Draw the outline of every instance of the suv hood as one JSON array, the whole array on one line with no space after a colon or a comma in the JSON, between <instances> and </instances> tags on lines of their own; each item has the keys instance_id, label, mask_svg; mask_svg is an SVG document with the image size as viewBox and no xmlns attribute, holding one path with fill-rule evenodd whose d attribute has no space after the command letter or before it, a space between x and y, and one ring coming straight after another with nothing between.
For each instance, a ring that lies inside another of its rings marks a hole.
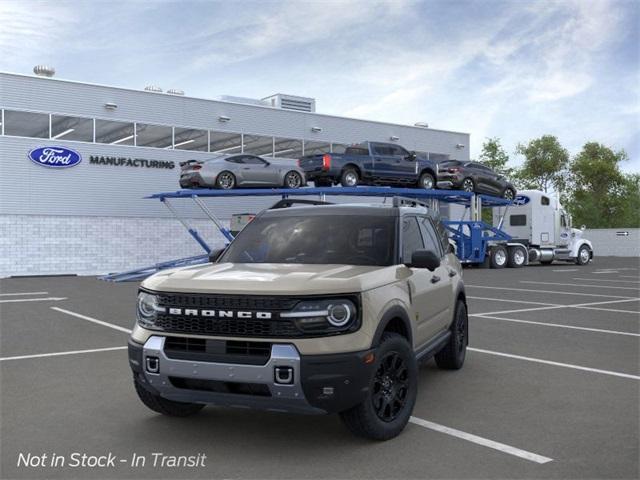
<instances>
[{"instance_id":1,"label":"suv hood","mask_svg":"<svg viewBox=\"0 0 640 480\"><path fill-rule=\"evenodd\" d=\"M186 267L160 272L143 281L141 286L150 290L174 292L248 294L254 295L275 294L284 295L291 294L295 295L341 293L357 293L382 286L398 280L400 266L380 267L376 266L294 264L244 264L220 263Z\"/></svg>"}]
</instances>

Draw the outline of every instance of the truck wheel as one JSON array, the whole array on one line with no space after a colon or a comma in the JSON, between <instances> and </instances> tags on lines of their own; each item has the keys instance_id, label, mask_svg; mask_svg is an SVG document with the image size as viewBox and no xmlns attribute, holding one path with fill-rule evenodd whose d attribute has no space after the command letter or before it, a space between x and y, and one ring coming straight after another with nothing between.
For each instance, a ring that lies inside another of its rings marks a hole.
<instances>
[{"instance_id":1,"label":"truck wheel","mask_svg":"<svg viewBox=\"0 0 640 480\"><path fill-rule=\"evenodd\" d=\"M507 266L510 268L518 268L522 267L526 264L527 254L524 248L517 246L513 247L508 247L508 259Z\"/></svg>"},{"instance_id":2,"label":"truck wheel","mask_svg":"<svg viewBox=\"0 0 640 480\"><path fill-rule=\"evenodd\" d=\"M508 258L507 251L505 247L501 245L496 245L491 248L490 263L490 267L496 269L505 267L507 263Z\"/></svg>"},{"instance_id":3,"label":"truck wheel","mask_svg":"<svg viewBox=\"0 0 640 480\"><path fill-rule=\"evenodd\" d=\"M359 178L358 174L356 170L352 168L346 168L342 173L340 182L343 187L353 187L357 186L359 182Z\"/></svg>"},{"instance_id":4,"label":"truck wheel","mask_svg":"<svg viewBox=\"0 0 640 480\"><path fill-rule=\"evenodd\" d=\"M514 200L515 196L515 194L514 190L510 188L506 188L503 193L503 198L510 201Z\"/></svg>"},{"instance_id":5,"label":"truck wheel","mask_svg":"<svg viewBox=\"0 0 640 480\"><path fill-rule=\"evenodd\" d=\"M221 189L233 189L236 184L236 179L234 175L228 171L223 171L217 176L216 181L216 186Z\"/></svg>"},{"instance_id":6,"label":"truck wheel","mask_svg":"<svg viewBox=\"0 0 640 480\"><path fill-rule=\"evenodd\" d=\"M458 300L451 328L452 333L446 345L435 356L436 365L441 369L457 370L463 366L466 355L466 350L468 343L468 318L466 305L462 300Z\"/></svg>"},{"instance_id":7,"label":"truck wheel","mask_svg":"<svg viewBox=\"0 0 640 480\"><path fill-rule=\"evenodd\" d=\"M197 404L176 402L165 399L160 396L150 392L142 386L138 380L134 378L135 389L140 400L150 409L161 414L169 416L184 417L192 415L198 412L204 408L204 404Z\"/></svg>"},{"instance_id":8,"label":"truck wheel","mask_svg":"<svg viewBox=\"0 0 640 480\"><path fill-rule=\"evenodd\" d=\"M584 265L588 264L591 258L591 255L590 250L587 245L583 245L578 249L578 254L576 258L576 264L580 265Z\"/></svg>"},{"instance_id":9,"label":"truck wheel","mask_svg":"<svg viewBox=\"0 0 640 480\"><path fill-rule=\"evenodd\" d=\"M429 173L423 173L420 177L418 185L421 188L429 190L435 188L436 183L433 175Z\"/></svg>"},{"instance_id":10,"label":"truck wheel","mask_svg":"<svg viewBox=\"0 0 640 480\"><path fill-rule=\"evenodd\" d=\"M383 335L380 345L375 354L375 363L369 389L365 400L360 404L346 411L340 413L341 420L351 432L359 436L376 440L387 440L399 435L406 425L414 408L417 394L417 364L413 350L407 340L399 334L388 332Z\"/></svg>"}]
</instances>

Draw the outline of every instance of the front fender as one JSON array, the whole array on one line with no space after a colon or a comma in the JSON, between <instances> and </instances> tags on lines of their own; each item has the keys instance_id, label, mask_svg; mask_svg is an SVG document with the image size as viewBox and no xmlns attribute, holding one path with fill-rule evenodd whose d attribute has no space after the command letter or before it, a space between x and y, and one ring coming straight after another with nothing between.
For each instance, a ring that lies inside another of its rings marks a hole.
<instances>
[{"instance_id":1,"label":"front fender","mask_svg":"<svg viewBox=\"0 0 640 480\"><path fill-rule=\"evenodd\" d=\"M571 253L571 257L577 257L579 249L584 245L586 245L591 251L593 256L593 248L592 244L589 240L585 239L579 239L572 244Z\"/></svg>"}]
</instances>

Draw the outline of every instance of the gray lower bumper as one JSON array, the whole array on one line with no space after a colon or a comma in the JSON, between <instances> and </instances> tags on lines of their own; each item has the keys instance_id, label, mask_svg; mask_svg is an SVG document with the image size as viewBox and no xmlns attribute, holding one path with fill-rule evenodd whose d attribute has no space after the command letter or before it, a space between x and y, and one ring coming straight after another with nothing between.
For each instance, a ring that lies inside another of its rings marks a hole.
<instances>
[{"instance_id":1,"label":"gray lower bumper","mask_svg":"<svg viewBox=\"0 0 640 480\"><path fill-rule=\"evenodd\" d=\"M436 185L438 189L451 189L453 186L453 182L451 181L438 181Z\"/></svg>"},{"instance_id":2,"label":"gray lower bumper","mask_svg":"<svg viewBox=\"0 0 640 480\"><path fill-rule=\"evenodd\" d=\"M301 386L300 371L300 356L295 346L288 344L272 344L270 359L263 365L231 364L184 360L169 358L164 351L165 337L151 336L144 345L142 356L142 373L151 388L167 399L180 402L213 404L223 406L261 409L275 411L301 413L326 413L308 404ZM266 385L272 396L243 395L177 388L171 382L169 377L191 379L260 384ZM276 370L280 367L290 367L294 370L291 384L276 383ZM152 361L155 371L157 361L157 373L150 373L147 361Z\"/></svg>"}]
</instances>

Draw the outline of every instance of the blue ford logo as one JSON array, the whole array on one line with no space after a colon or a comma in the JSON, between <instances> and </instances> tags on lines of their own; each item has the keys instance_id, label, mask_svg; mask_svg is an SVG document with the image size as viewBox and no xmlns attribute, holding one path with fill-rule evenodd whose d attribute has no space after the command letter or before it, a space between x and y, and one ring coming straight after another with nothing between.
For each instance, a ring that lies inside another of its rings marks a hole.
<instances>
[{"instance_id":1,"label":"blue ford logo","mask_svg":"<svg viewBox=\"0 0 640 480\"><path fill-rule=\"evenodd\" d=\"M522 195L517 195L513 202L514 205L519 206L525 205L529 203L530 199L528 196Z\"/></svg>"},{"instance_id":2,"label":"blue ford logo","mask_svg":"<svg viewBox=\"0 0 640 480\"><path fill-rule=\"evenodd\" d=\"M80 154L70 149L62 147L42 147L31 150L28 155L30 160L39 165L52 168L65 168L72 167L78 164L83 160Z\"/></svg>"}]
</instances>

